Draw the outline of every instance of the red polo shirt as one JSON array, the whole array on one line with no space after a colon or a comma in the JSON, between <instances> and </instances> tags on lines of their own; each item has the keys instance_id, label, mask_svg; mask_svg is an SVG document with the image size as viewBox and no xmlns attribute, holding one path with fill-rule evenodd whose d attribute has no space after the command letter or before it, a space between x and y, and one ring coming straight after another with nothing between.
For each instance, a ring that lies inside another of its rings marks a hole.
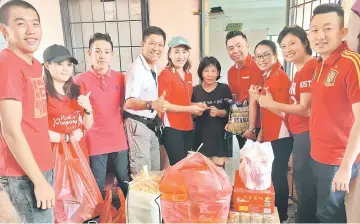
<instances>
[{"instance_id":1,"label":"red polo shirt","mask_svg":"<svg viewBox=\"0 0 360 224\"><path fill-rule=\"evenodd\" d=\"M360 102L360 55L348 49L346 42L343 42L327 59L319 64L316 69L316 74L312 86L312 102L310 122L311 150L311 155L313 159L320 163L332 165L340 165L346 149L351 129L354 123L354 115L352 111L352 104ZM359 155L356 162L360 161Z\"/></svg>"},{"instance_id":2,"label":"red polo shirt","mask_svg":"<svg viewBox=\"0 0 360 224\"><path fill-rule=\"evenodd\" d=\"M311 59L305 64L301 70L296 72L294 79L291 85L290 92L290 104L300 104L300 95L303 93L311 93L311 84L315 73L315 69L318 63L316 59ZM297 115L289 114L288 117L289 128L292 134L299 134L305 132L309 130L309 117L306 117Z\"/></svg>"},{"instance_id":3,"label":"red polo shirt","mask_svg":"<svg viewBox=\"0 0 360 224\"><path fill-rule=\"evenodd\" d=\"M94 113L94 122L91 128L84 134L87 141L89 156L105 154L129 149L128 147L123 125L123 119L120 111L120 107L124 99L125 86L124 85L124 76L122 73L114 71L109 68L108 72L104 75L99 74L91 68L89 71L76 76L74 80L81 87L81 92L87 93L91 90L90 100Z\"/></svg>"},{"instance_id":4,"label":"red polo shirt","mask_svg":"<svg viewBox=\"0 0 360 224\"><path fill-rule=\"evenodd\" d=\"M285 72L281 68L280 63L276 63L278 64L274 65L269 75L264 76L264 87L262 90L261 94L265 95L265 91L264 88L268 88L273 97L276 102L287 104L289 103L289 91L291 83L289 78ZM261 108L261 121L264 141L268 142L272 141L289 136L287 123L285 116L280 116L264 108Z\"/></svg>"},{"instance_id":5,"label":"red polo shirt","mask_svg":"<svg viewBox=\"0 0 360 224\"><path fill-rule=\"evenodd\" d=\"M249 99L249 95L248 91L251 85L263 85L263 79L262 77L263 71L259 69L255 62L254 58L249 54L246 59L243 67L239 67L236 63L228 70L228 83L231 90L232 94L236 94L236 98L238 102L242 102L246 99ZM260 119L260 107L258 107L257 116L256 127L261 128Z\"/></svg>"},{"instance_id":6,"label":"red polo shirt","mask_svg":"<svg viewBox=\"0 0 360 224\"><path fill-rule=\"evenodd\" d=\"M33 58L33 65L28 64L9 50L5 48L0 54L0 100L7 99L13 99L22 102L22 119L21 124L22 130L29 145L37 164L42 172L46 172L54 167L54 160L49 137L46 98L46 93L44 83L42 76L42 66L37 60ZM0 176L25 176L26 174L17 162L10 151L2 135L2 129L0 124Z\"/></svg>"},{"instance_id":7,"label":"red polo shirt","mask_svg":"<svg viewBox=\"0 0 360 224\"><path fill-rule=\"evenodd\" d=\"M249 98L249 96L248 89L249 91L251 85L261 85L263 82L262 76L263 72L258 67L255 62L255 61L251 55L248 55L245 61L245 62L244 66L240 68L237 64L233 65L228 71L228 81L232 94L236 94L237 100L239 102L241 102Z\"/></svg>"},{"instance_id":8,"label":"red polo shirt","mask_svg":"<svg viewBox=\"0 0 360 224\"><path fill-rule=\"evenodd\" d=\"M170 68L165 68L159 75L158 80L159 84L158 88L159 96L165 91L166 91L165 99L172 104L183 106L187 106L191 105L191 99L193 90L192 85L192 75L190 72L186 72L183 80L177 72ZM170 127L179 130L184 131L188 131L193 129L192 117L191 113L185 112L167 112L162 115L162 117L165 127Z\"/></svg>"}]
</instances>

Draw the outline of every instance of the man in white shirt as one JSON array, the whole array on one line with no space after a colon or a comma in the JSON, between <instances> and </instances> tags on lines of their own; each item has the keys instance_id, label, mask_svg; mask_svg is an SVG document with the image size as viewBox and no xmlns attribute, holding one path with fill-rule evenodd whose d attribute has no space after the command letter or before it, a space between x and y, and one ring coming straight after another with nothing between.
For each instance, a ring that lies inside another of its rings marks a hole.
<instances>
[{"instance_id":1,"label":"man in white shirt","mask_svg":"<svg viewBox=\"0 0 360 224\"><path fill-rule=\"evenodd\" d=\"M142 49L142 53L130 66L126 74L126 87L124 113L125 125L129 146L129 150L130 170L132 174L138 174L144 165L147 165L149 170L160 171L160 157L159 142L155 132L158 124L157 119L157 113L165 113L168 102L164 100L165 92L158 98L158 82L157 78L158 72L155 64L161 57L165 45L166 35L162 28L151 26L143 31Z\"/></svg>"}]
</instances>

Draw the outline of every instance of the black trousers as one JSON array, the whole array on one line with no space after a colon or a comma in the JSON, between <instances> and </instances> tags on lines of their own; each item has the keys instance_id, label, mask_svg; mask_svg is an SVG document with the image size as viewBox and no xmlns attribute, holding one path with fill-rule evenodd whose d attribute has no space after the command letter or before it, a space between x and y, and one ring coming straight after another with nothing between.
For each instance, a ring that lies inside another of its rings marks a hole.
<instances>
[{"instance_id":1,"label":"black trousers","mask_svg":"<svg viewBox=\"0 0 360 224\"><path fill-rule=\"evenodd\" d=\"M272 169L272 179L275 191L275 204L278 209L279 217L281 222L287 219L289 191L288 180L288 165L289 159L293 149L293 137L288 137L286 138L279 139L271 142L273 150L274 155L274 159Z\"/></svg>"},{"instance_id":2,"label":"black trousers","mask_svg":"<svg viewBox=\"0 0 360 224\"><path fill-rule=\"evenodd\" d=\"M192 130L188 131L184 131L178 130L168 127L167 126L164 130L162 138L163 142L164 145L167 152L170 164L170 165L174 165L175 164L187 156L187 152L192 150L193 142L193 132Z\"/></svg>"}]
</instances>

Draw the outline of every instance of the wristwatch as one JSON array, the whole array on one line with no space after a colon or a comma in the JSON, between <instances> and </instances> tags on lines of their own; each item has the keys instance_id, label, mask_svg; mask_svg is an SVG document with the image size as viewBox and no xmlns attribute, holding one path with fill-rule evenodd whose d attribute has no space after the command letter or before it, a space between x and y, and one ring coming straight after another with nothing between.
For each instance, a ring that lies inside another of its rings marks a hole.
<instances>
[{"instance_id":1,"label":"wristwatch","mask_svg":"<svg viewBox=\"0 0 360 224\"><path fill-rule=\"evenodd\" d=\"M256 128L252 128L254 129L248 129L250 132L255 133L256 133Z\"/></svg>"},{"instance_id":2,"label":"wristwatch","mask_svg":"<svg viewBox=\"0 0 360 224\"><path fill-rule=\"evenodd\" d=\"M146 104L146 109L148 110L152 110L152 101L147 101Z\"/></svg>"},{"instance_id":3,"label":"wristwatch","mask_svg":"<svg viewBox=\"0 0 360 224\"><path fill-rule=\"evenodd\" d=\"M85 109L84 108L84 113L88 115L91 115L93 111L91 111L93 110L89 111Z\"/></svg>"}]
</instances>

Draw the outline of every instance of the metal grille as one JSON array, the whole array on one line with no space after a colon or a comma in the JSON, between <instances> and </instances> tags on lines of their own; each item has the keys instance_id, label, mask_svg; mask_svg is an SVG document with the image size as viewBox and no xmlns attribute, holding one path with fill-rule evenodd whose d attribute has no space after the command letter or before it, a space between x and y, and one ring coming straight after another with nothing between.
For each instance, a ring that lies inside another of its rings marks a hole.
<instances>
[{"instance_id":1,"label":"metal grille","mask_svg":"<svg viewBox=\"0 0 360 224\"><path fill-rule=\"evenodd\" d=\"M290 5L289 12L289 24L296 24L301 27L307 32L308 32L313 11L318 5L328 3L336 3L339 1L337 0L289 0L290 2L289 7ZM294 67L292 63L286 67L286 68L289 75L290 75L292 79L296 71L295 66ZM313 56L317 56L315 52L313 50Z\"/></svg>"},{"instance_id":2,"label":"metal grille","mask_svg":"<svg viewBox=\"0 0 360 224\"><path fill-rule=\"evenodd\" d=\"M143 29L148 26L148 14L147 1L141 0L115 0L111 1L91 0L59 0L61 5L61 9L63 24L65 42L68 49L73 52L73 55L78 59L79 63L75 68L75 73L80 73L85 71L90 67L91 63L88 54L88 42L92 35L97 32L104 33L108 33L111 37L114 47L114 56L110 65L112 69L119 71L125 72L129 65L134 61L141 51L141 41Z\"/></svg>"}]
</instances>

